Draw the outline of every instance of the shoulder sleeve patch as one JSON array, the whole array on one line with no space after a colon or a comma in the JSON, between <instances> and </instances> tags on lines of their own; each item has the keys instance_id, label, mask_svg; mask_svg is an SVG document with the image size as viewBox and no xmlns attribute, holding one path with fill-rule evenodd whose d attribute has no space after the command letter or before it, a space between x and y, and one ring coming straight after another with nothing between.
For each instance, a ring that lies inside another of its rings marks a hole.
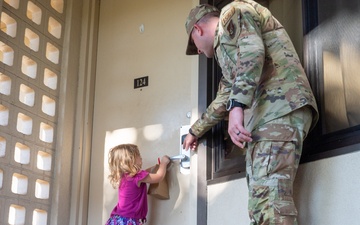
<instances>
[{"instance_id":1,"label":"shoulder sleeve patch","mask_svg":"<svg viewBox=\"0 0 360 225\"><path fill-rule=\"evenodd\" d=\"M230 8L225 12L224 13L221 20L222 26L225 26L229 21L231 19L235 12L235 8L233 7Z\"/></svg>"}]
</instances>

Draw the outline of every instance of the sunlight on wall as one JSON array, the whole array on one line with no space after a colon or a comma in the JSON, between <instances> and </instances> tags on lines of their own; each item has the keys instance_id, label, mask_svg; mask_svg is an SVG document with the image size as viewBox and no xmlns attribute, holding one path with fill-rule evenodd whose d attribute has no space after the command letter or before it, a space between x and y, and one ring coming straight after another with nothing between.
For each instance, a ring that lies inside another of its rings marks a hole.
<instances>
[{"instance_id":1,"label":"sunlight on wall","mask_svg":"<svg viewBox=\"0 0 360 225\"><path fill-rule=\"evenodd\" d=\"M146 126L143 128L125 128L106 132L105 142L104 161L105 168L107 168L108 160L108 155L109 149L117 145L127 143L136 144L138 140L143 138L147 141L153 141L160 138L161 136L164 132L163 125L161 124L153 124L155 125L150 125ZM142 133L143 137L138 137Z\"/></svg>"},{"instance_id":2,"label":"sunlight on wall","mask_svg":"<svg viewBox=\"0 0 360 225\"><path fill-rule=\"evenodd\" d=\"M144 127L143 132L143 134L146 140L153 141L160 138L163 133L163 125L159 124L155 124L157 125L151 125Z\"/></svg>"},{"instance_id":3,"label":"sunlight on wall","mask_svg":"<svg viewBox=\"0 0 360 225\"><path fill-rule=\"evenodd\" d=\"M123 129L116 130L112 131L108 131L106 134L105 141L105 149L108 149L112 147L120 144L129 143L135 143L137 139L137 132L136 128L125 128Z\"/></svg>"}]
</instances>

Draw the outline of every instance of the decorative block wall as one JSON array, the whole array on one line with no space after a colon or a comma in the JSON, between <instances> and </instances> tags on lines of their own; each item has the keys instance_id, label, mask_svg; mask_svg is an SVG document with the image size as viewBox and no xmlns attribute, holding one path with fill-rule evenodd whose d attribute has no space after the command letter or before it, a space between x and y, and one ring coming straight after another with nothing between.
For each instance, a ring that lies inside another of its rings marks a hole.
<instances>
[{"instance_id":1,"label":"decorative block wall","mask_svg":"<svg viewBox=\"0 0 360 225\"><path fill-rule=\"evenodd\" d=\"M60 71L65 17L64 11L65 7L65 0L0 0L0 16L1 20L0 43L0 224L22 224L43 225L50 224L51 191L52 187L57 123L57 116L59 109L59 85L61 77Z\"/></svg>"}]
</instances>

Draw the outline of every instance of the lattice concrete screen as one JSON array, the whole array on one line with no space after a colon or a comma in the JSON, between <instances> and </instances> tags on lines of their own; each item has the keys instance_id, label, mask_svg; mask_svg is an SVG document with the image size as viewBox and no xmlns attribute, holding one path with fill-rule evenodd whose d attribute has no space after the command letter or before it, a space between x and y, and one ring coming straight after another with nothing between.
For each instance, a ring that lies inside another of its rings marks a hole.
<instances>
[{"instance_id":1,"label":"lattice concrete screen","mask_svg":"<svg viewBox=\"0 0 360 225\"><path fill-rule=\"evenodd\" d=\"M59 91L61 58L65 17L64 12L65 0L0 0L1 29L0 34L0 164L0 224L23 224L42 225L51 224L50 217L51 195L53 176L57 122Z\"/></svg>"}]
</instances>

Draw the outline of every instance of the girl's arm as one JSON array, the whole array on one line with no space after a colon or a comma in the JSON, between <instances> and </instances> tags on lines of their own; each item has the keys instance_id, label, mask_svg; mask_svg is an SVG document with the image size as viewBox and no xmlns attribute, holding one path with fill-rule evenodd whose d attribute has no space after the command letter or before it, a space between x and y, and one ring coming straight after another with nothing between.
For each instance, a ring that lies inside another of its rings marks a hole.
<instances>
[{"instance_id":1,"label":"girl's arm","mask_svg":"<svg viewBox=\"0 0 360 225\"><path fill-rule=\"evenodd\" d=\"M139 181L139 185L142 183L159 183L165 176L168 163L169 165L170 159L167 155L163 156L159 165L159 168L156 173L150 173L143 179Z\"/></svg>"}]
</instances>

